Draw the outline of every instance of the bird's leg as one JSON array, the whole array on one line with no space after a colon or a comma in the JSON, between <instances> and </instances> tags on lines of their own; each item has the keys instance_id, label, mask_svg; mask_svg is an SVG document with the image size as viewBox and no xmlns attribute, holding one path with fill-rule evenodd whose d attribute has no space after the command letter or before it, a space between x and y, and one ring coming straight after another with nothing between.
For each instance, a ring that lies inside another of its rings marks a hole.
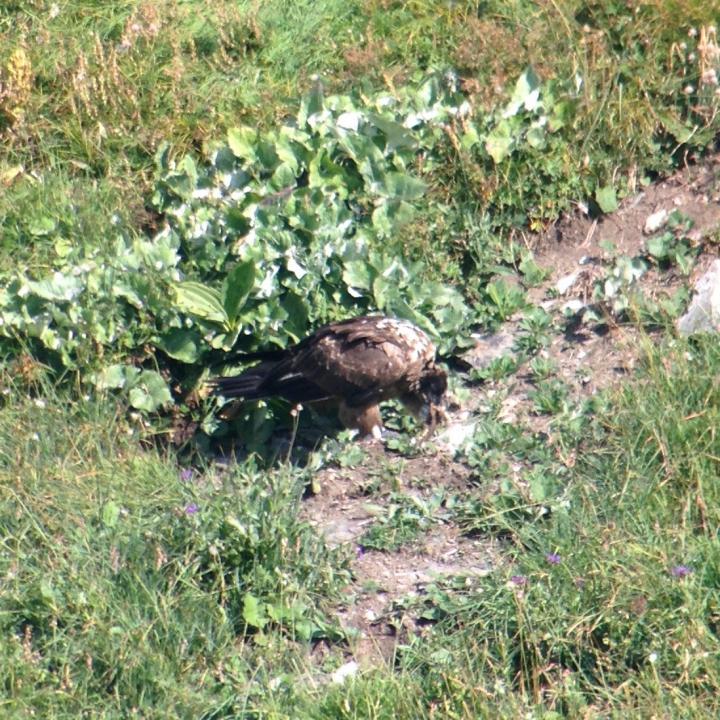
<instances>
[{"instance_id":1,"label":"bird's leg","mask_svg":"<svg viewBox=\"0 0 720 720\"><path fill-rule=\"evenodd\" d=\"M345 402L341 402L339 409L339 417L341 421L346 427L356 429L359 431L360 436L370 436L376 441L382 439L382 421L379 409L377 403L368 406L360 407L356 407L348 406Z\"/></svg>"}]
</instances>

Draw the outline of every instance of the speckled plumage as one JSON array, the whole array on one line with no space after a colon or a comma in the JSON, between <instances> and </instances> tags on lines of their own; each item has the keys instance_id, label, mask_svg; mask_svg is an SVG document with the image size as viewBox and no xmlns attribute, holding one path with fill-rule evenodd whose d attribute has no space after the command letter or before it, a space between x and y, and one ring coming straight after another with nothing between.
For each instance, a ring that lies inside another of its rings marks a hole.
<instances>
[{"instance_id":1,"label":"speckled plumage","mask_svg":"<svg viewBox=\"0 0 720 720\"><path fill-rule=\"evenodd\" d=\"M340 419L346 426L359 429L361 433L377 435L382 427L377 403L397 397L412 412L435 424L442 415L442 405L447 385L446 373L435 365L436 347L422 330L410 322L382 316L362 316L324 326L297 344L280 351L253 354L262 361L237 376L218 378L212 381L217 393L228 398L256 399L273 396L279 396L296 403L332 400L338 402Z\"/></svg>"}]
</instances>

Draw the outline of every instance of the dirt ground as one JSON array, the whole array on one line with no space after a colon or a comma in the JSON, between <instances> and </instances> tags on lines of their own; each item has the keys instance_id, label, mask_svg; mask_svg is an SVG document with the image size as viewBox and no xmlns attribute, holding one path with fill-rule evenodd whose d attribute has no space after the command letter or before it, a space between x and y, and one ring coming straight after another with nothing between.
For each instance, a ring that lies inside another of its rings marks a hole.
<instances>
[{"instance_id":1,"label":"dirt ground","mask_svg":"<svg viewBox=\"0 0 720 720\"><path fill-rule=\"evenodd\" d=\"M422 619L406 609L414 605L403 600L421 597L430 584L454 577L470 583L503 564L503 552L497 540L467 536L439 506L430 530L396 550L365 549L360 539L388 504L393 489L426 499L438 490L461 495L471 481L469 469L453 459L456 446L472 432L473 418L491 388L475 385L469 399L451 413L450 421L433 444L432 454L405 459L377 444L369 446L362 463L358 467L322 469L316 481L317 492L303 504L302 516L321 531L331 545L348 544L354 549L353 580L336 614L351 638L347 660L358 665L392 660L395 644L409 633L422 631ZM539 266L551 271L544 283L528 290L531 302L559 318L568 302L586 304L595 279L609 261L608 242L618 255L640 256L654 224L676 209L694 222L687 236L702 249L689 281L700 276L717 255L717 231L720 226L720 154L700 165L688 168L626 199L615 213L594 220L579 208L575 214L561 218L541 235L525 238ZM598 327L580 325L571 332L557 332L541 354L556 364L558 376L576 397L591 395L613 384L632 371L639 352L635 328L611 323ZM546 431L549 418L533 414L528 394L532 386L526 368L516 371L500 417L507 422L521 421L534 432ZM512 319L494 335L477 336L477 345L462 358L469 367L484 367L494 358L510 352L519 331L517 320ZM652 296L672 291L688 281L672 270L665 272L650 271L639 280L643 292Z\"/></svg>"}]
</instances>

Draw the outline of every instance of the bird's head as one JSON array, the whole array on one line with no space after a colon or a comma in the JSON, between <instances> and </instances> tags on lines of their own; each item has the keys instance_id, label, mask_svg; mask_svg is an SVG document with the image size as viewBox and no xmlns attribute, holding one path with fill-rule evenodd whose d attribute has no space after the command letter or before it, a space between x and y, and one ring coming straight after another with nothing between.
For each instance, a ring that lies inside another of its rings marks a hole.
<instances>
[{"instance_id":1,"label":"bird's head","mask_svg":"<svg viewBox=\"0 0 720 720\"><path fill-rule=\"evenodd\" d=\"M433 365L426 369L420 379L419 388L420 394L424 402L429 405L440 405L444 406L448 383L446 372L437 366Z\"/></svg>"}]
</instances>

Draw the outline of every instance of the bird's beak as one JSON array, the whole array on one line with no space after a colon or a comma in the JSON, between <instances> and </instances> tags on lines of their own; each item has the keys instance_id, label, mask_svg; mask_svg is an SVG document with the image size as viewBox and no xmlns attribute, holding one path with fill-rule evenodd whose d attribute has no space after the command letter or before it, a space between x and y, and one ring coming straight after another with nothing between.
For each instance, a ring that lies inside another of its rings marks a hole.
<instances>
[{"instance_id":1,"label":"bird's beak","mask_svg":"<svg viewBox=\"0 0 720 720\"><path fill-rule=\"evenodd\" d=\"M440 402L429 402L431 403L424 404L421 409L421 418L424 423L432 429L433 429L438 425L444 423L447 419L444 403Z\"/></svg>"}]
</instances>

